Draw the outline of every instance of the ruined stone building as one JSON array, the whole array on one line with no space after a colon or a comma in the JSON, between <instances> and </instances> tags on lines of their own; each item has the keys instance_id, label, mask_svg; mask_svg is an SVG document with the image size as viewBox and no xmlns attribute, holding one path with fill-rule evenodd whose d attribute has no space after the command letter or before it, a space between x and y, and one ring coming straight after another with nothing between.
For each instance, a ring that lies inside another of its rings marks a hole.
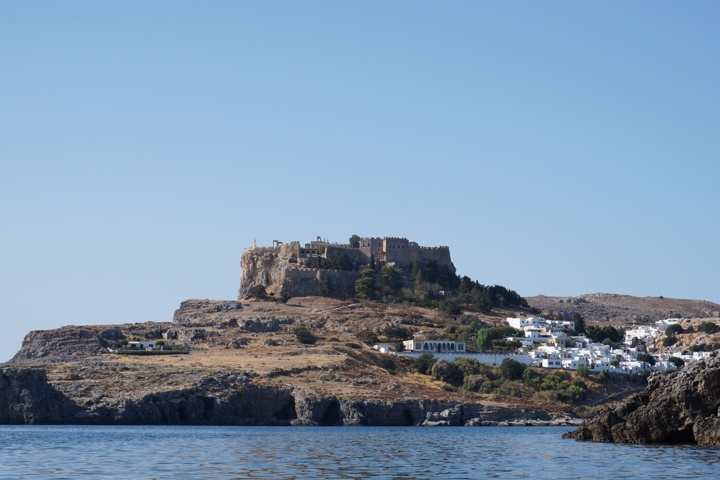
<instances>
[{"instance_id":1,"label":"ruined stone building","mask_svg":"<svg viewBox=\"0 0 720 480\"><path fill-rule=\"evenodd\" d=\"M293 296L323 295L323 285L332 285L334 294L350 294L354 289L354 283L359 277L359 270L373 262L398 266L407 274L414 263L424 264L432 261L455 272L455 268L451 260L449 246L424 247L405 238L391 237L371 237L361 238L357 247L347 244L332 243L317 236L317 239L301 246L299 241L286 242L274 241L272 247L250 247L242 253L241 264L242 273L239 297L244 297L252 286L259 285L265 286L268 292L283 293ZM320 268L324 261L342 258L344 269Z\"/></svg>"}]
</instances>

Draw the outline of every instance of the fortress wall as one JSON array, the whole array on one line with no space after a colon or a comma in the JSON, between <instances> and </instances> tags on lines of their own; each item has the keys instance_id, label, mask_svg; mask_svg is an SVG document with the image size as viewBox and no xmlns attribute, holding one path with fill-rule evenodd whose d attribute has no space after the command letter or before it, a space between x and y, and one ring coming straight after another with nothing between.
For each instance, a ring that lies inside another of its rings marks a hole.
<instances>
[{"instance_id":1,"label":"fortress wall","mask_svg":"<svg viewBox=\"0 0 720 480\"><path fill-rule=\"evenodd\" d=\"M451 260L449 248L447 247L422 247L418 246L411 249L410 260L411 264L415 262L422 263L431 261L435 261L440 265L446 265L454 270L454 266Z\"/></svg>"},{"instance_id":2,"label":"fortress wall","mask_svg":"<svg viewBox=\"0 0 720 480\"><path fill-rule=\"evenodd\" d=\"M389 262L409 263L410 259L410 252L411 248L409 242L406 238L390 237L386 237L383 241L383 249L385 253L384 261Z\"/></svg>"},{"instance_id":3,"label":"fortress wall","mask_svg":"<svg viewBox=\"0 0 720 480\"><path fill-rule=\"evenodd\" d=\"M325 259L333 252L337 252L342 254L346 254L356 266L369 264L369 257L363 251L358 248L344 247L340 247L336 245L326 247Z\"/></svg>"},{"instance_id":4,"label":"fortress wall","mask_svg":"<svg viewBox=\"0 0 720 480\"><path fill-rule=\"evenodd\" d=\"M381 238L371 237L365 237L360 240L360 250L366 255L368 259L373 255L377 261L378 260L383 250L383 241Z\"/></svg>"},{"instance_id":5,"label":"fortress wall","mask_svg":"<svg viewBox=\"0 0 720 480\"><path fill-rule=\"evenodd\" d=\"M359 277L359 273L354 271L328 270L330 271L325 271L330 280L332 291L332 295L337 296L354 295L355 289L355 282ZM318 281L322 280L321 279L320 273Z\"/></svg>"},{"instance_id":6,"label":"fortress wall","mask_svg":"<svg viewBox=\"0 0 720 480\"><path fill-rule=\"evenodd\" d=\"M311 268L295 268L285 270L283 281L278 291L284 292L291 296L302 296L321 295L321 282L324 277L329 277L332 290L332 295L344 295L354 293L354 283L359 277L359 273L354 271L332 270L323 270Z\"/></svg>"},{"instance_id":7,"label":"fortress wall","mask_svg":"<svg viewBox=\"0 0 720 480\"><path fill-rule=\"evenodd\" d=\"M290 257L295 254L295 258L298 258L300 254L300 245L298 241L293 241L291 242L285 243L279 246L279 255L283 257Z\"/></svg>"}]
</instances>

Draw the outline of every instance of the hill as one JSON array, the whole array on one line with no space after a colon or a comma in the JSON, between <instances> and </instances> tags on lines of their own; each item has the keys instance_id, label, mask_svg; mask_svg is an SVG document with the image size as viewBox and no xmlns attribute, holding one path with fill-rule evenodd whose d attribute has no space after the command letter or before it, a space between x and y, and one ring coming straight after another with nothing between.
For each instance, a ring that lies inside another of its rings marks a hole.
<instances>
[{"instance_id":1,"label":"hill","mask_svg":"<svg viewBox=\"0 0 720 480\"><path fill-rule=\"evenodd\" d=\"M578 313L583 316L588 324L601 324L624 325L648 323L667 318L691 318L720 317L720 305L712 302L700 300L677 299L661 297L637 297L625 295L602 293L594 293L570 297L560 297L542 296L526 297L528 304L539 311L544 315L552 317L556 316L568 319L572 317L573 313Z\"/></svg>"},{"instance_id":2,"label":"hill","mask_svg":"<svg viewBox=\"0 0 720 480\"><path fill-rule=\"evenodd\" d=\"M380 353L362 342L370 332L392 341L384 332L408 332L419 337L440 337L465 325L501 325L510 310L487 315L462 315L449 320L432 310L405 305L345 301L323 297L292 298L288 303L261 300L231 301L191 300L182 303L172 322L95 326L71 326L28 334L14 359L1 367L5 388L0 391L0 423L196 424L347 425L495 424L501 422L541 423L566 422L577 415L574 405L533 396L519 381L511 392L494 391L503 384L497 369L486 369L489 391L480 394L417 372L411 359ZM126 341L160 341L190 346L189 355L119 355L107 349ZM303 344L295 333L299 327L309 330L316 342Z\"/></svg>"}]
</instances>

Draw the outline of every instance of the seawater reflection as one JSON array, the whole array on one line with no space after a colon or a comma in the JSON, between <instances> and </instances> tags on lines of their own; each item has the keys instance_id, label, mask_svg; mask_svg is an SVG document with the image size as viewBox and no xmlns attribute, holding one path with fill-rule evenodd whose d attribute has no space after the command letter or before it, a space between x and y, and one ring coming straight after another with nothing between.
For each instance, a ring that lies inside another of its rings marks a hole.
<instances>
[{"instance_id":1,"label":"seawater reflection","mask_svg":"<svg viewBox=\"0 0 720 480\"><path fill-rule=\"evenodd\" d=\"M639 479L714 478L720 461L720 450L688 447L599 444L560 439L561 434L570 429L558 427L447 427L440 428L322 427L192 427L0 426L0 479L21 478L108 478L339 479L466 479L489 478L576 479L604 478Z\"/></svg>"}]
</instances>

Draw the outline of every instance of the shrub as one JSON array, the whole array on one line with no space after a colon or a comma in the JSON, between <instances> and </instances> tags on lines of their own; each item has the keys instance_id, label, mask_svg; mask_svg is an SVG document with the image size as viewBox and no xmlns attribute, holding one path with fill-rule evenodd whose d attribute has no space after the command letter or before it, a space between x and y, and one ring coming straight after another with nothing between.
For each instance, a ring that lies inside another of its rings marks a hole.
<instances>
[{"instance_id":1,"label":"shrub","mask_svg":"<svg viewBox=\"0 0 720 480\"><path fill-rule=\"evenodd\" d=\"M372 345L378 343L378 338L376 334L371 330L362 330L356 334L356 338L367 345Z\"/></svg>"},{"instance_id":2,"label":"shrub","mask_svg":"<svg viewBox=\"0 0 720 480\"><path fill-rule=\"evenodd\" d=\"M603 371L598 374L597 379L598 383L605 384L609 379L609 374L605 371Z\"/></svg>"},{"instance_id":3,"label":"shrub","mask_svg":"<svg viewBox=\"0 0 720 480\"><path fill-rule=\"evenodd\" d=\"M453 317L462 313L462 309L455 303L449 300L445 300L439 303L438 309L439 313L446 317Z\"/></svg>"},{"instance_id":4,"label":"shrub","mask_svg":"<svg viewBox=\"0 0 720 480\"><path fill-rule=\"evenodd\" d=\"M356 349L361 349L362 347L362 346L356 343L350 342L345 344L346 347Z\"/></svg>"},{"instance_id":5,"label":"shrub","mask_svg":"<svg viewBox=\"0 0 720 480\"><path fill-rule=\"evenodd\" d=\"M424 353L413 361L413 367L418 373L425 374L431 374L431 369L436 362L437 361L431 353Z\"/></svg>"},{"instance_id":6,"label":"shrub","mask_svg":"<svg viewBox=\"0 0 720 480\"><path fill-rule=\"evenodd\" d=\"M463 357L455 359L453 363L455 363L462 373L463 378L471 375L483 373L487 368L486 366L481 364L475 359Z\"/></svg>"},{"instance_id":7,"label":"shrub","mask_svg":"<svg viewBox=\"0 0 720 480\"><path fill-rule=\"evenodd\" d=\"M665 333L668 336L672 336L676 334L680 334L684 333L684 331L683 327L679 324L674 324L670 325L666 328Z\"/></svg>"},{"instance_id":8,"label":"shrub","mask_svg":"<svg viewBox=\"0 0 720 480\"><path fill-rule=\"evenodd\" d=\"M431 369L431 373L432 377L438 380L453 384L460 384L463 380L463 375L458 365L453 362L449 362L443 359L440 359L435 362Z\"/></svg>"},{"instance_id":9,"label":"shrub","mask_svg":"<svg viewBox=\"0 0 720 480\"><path fill-rule=\"evenodd\" d=\"M663 346L667 347L670 346L674 345L678 342L678 338L673 335L669 336L668 336L663 339Z\"/></svg>"},{"instance_id":10,"label":"shrub","mask_svg":"<svg viewBox=\"0 0 720 480\"><path fill-rule=\"evenodd\" d=\"M264 285L253 285L248 291L248 295L246 296L250 297L260 299L267 297L267 293Z\"/></svg>"},{"instance_id":11,"label":"shrub","mask_svg":"<svg viewBox=\"0 0 720 480\"><path fill-rule=\"evenodd\" d=\"M580 385L574 384L560 392L561 397L573 403L576 403L585 399L587 394L586 388L583 388L584 384Z\"/></svg>"},{"instance_id":12,"label":"shrub","mask_svg":"<svg viewBox=\"0 0 720 480\"><path fill-rule=\"evenodd\" d=\"M380 355L377 361L377 365L384 369L390 373L394 374L395 372L396 365L394 361L390 356L386 355Z\"/></svg>"},{"instance_id":13,"label":"shrub","mask_svg":"<svg viewBox=\"0 0 720 480\"><path fill-rule=\"evenodd\" d=\"M500 369L502 377L511 380L518 380L522 378L524 372L527 367L522 363L510 358L505 358L500 366Z\"/></svg>"},{"instance_id":14,"label":"shrub","mask_svg":"<svg viewBox=\"0 0 720 480\"><path fill-rule=\"evenodd\" d=\"M526 368L523 373L522 376L523 383L527 386L533 388L537 390L539 386L541 379L541 375L530 368Z\"/></svg>"},{"instance_id":15,"label":"shrub","mask_svg":"<svg viewBox=\"0 0 720 480\"><path fill-rule=\"evenodd\" d=\"M482 374L475 374L471 375L464 376L463 388L468 391L477 392L481 392L482 388L485 383L490 381L486 375Z\"/></svg>"},{"instance_id":16,"label":"shrub","mask_svg":"<svg viewBox=\"0 0 720 480\"><path fill-rule=\"evenodd\" d=\"M512 396L519 397L521 394L521 390L517 384L510 382L505 382L495 389L493 393L500 395L508 396Z\"/></svg>"},{"instance_id":17,"label":"shrub","mask_svg":"<svg viewBox=\"0 0 720 480\"><path fill-rule=\"evenodd\" d=\"M294 329L293 332L299 342L305 344L312 344L316 343L317 339L313 333L307 328L303 326L301 326Z\"/></svg>"},{"instance_id":18,"label":"shrub","mask_svg":"<svg viewBox=\"0 0 720 480\"><path fill-rule=\"evenodd\" d=\"M382 331L383 335L391 339L406 340L413 338L414 332L410 328L397 326L387 326Z\"/></svg>"},{"instance_id":19,"label":"shrub","mask_svg":"<svg viewBox=\"0 0 720 480\"><path fill-rule=\"evenodd\" d=\"M577 371L578 375L583 378L587 378L589 375L590 371L588 367L588 366L583 364L578 366Z\"/></svg>"},{"instance_id":20,"label":"shrub","mask_svg":"<svg viewBox=\"0 0 720 480\"><path fill-rule=\"evenodd\" d=\"M700 331L707 334L712 334L716 333L720 331L720 327L716 324L712 322L703 322L699 327Z\"/></svg>"}]
</instances>

